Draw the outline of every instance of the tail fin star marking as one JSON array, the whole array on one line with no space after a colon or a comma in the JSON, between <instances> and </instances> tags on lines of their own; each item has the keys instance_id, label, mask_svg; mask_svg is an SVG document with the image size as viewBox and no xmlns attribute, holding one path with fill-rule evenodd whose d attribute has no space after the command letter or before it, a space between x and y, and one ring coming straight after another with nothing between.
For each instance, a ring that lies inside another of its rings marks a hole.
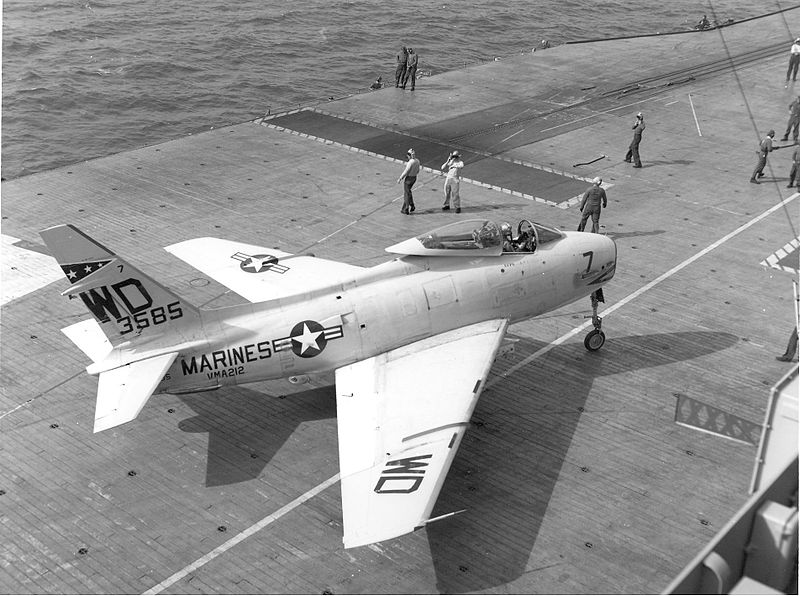
<instances>
[{"instance_id":1,"label":"tail fin star marking","mask_svg":"<svg viewBox=\"0 0 800 596\"><path fill-rule=\"evenodd\" d=\"M72 285L64 293L81 299L113 346L138 337L152 338L178 326L183 327L199 319L200 311L105 247L71 225L61 225L44 230L40 234Z\"/></svg>"},{"instance_id":2,"label":"tail fin star marking","mask_svg":"<svg viewBox=\"0 0 800 596\"><path fill-rule=\"evenodd\" d=\"M73 283L79 281L100 269L112 261L110 260L106 260L102 261L62 265L61 267L68 279Z\"/></svg>"}]
</instances>

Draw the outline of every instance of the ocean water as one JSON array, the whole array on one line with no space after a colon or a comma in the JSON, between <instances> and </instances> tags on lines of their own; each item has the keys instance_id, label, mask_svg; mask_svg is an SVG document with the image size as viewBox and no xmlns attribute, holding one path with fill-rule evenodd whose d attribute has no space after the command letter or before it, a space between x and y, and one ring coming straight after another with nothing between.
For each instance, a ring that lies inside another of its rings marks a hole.
<instances>
[{"instance_id":1,"label":"ocean water","mask_svg":"<svg viewBox=\"0 0 800 596\"><path fill-rule=\"evenodd\" d=\"M264 114L363 92L378 75L393 82L394 56L401 45L413 46L420 56L420 70L434 74L530 50L543 38L557 44L570 41L687 30L702 17L740 20L788 7L789 2L736 0L654 2L650 0L484 0L480 2L441 0L296 0L280 2L276 0L4 0L2 50L2 177L7 179L176 138L184 135L257 118Z\"/></svg>"}]
</instances>

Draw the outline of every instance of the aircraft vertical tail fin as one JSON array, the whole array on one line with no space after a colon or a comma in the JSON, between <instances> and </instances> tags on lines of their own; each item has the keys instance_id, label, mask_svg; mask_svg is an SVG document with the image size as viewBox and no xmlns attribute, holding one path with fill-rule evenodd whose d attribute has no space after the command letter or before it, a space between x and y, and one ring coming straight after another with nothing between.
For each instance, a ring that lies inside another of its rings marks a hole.
<instances>
[{"instance_id":1,"label":"aircraft vertical tail fin","mask_svg":"<svg viewBox=\"0 0 800 596\"><path fill-rule=\"evenodd\" d=\"M200 314L196 308L72 225L59 225L39 232L41 236L72 285L61 295L78 296L92 314L113 347L127 341L153 338L186 326L199 320Z\"/></svg>"}]
</instances>

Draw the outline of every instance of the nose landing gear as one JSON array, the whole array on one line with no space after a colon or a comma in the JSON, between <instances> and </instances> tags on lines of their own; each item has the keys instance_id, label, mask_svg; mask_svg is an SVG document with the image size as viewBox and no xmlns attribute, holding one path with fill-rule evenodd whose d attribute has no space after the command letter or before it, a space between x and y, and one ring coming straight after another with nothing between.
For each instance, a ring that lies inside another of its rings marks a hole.
<instances>
[{"instance_id":1,"label":"nose landing gear","mask_svg":"<svg viewBox=\"0 0 800 596\"><path fill-rule=\"evenodd\" d=\"M593 352L598 350L605 344L605 335L601 329L602 322L602 318L598 316L597 311L599 302L604 302L604 297L601 288L593 292L590 297L592 306L592 314L591 318L594 329L587 334L584 340L584 345L587 350Z\"/></svg>"}]
</instances>

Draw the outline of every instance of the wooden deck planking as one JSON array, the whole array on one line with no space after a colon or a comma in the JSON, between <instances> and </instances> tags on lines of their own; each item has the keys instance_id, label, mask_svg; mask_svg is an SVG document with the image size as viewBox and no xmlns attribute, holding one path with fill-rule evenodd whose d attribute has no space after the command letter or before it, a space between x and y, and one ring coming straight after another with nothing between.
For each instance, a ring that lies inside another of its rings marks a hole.
<instances>
[{"instance_id":1,"label":"wooden deck planking","mask_svg":"<svg viewBox=\"0 0 800 596\"><path fill-rule=\"evenodd\" d=\"M610 340L599 354L586 354L580 334L502 379L503 372L582 322L588 304L566 306L557 316L514 325L509 334L520 339L516 354L496 365L433 514L467 508L467 512L375 547L342 551L339 486L335 485L164 591L168 593L322 592L646 592L659 590L744 500L755 450L673 424L676 392L759 423L770 387L786 368L773 360L791 322L789 276L757 265L788 237L796 207L792 203L643 294L603 321ZM154 396L136 422L107 433L91 435L95 381L81 372L87 361L57 329L86 317L82 305L59 298L60 281L2 307L2 414L25 405L0 419L0 460L6 492L0 523L18 536L0 586L10 592L134 592L148 589L338 471L333 389L266 383L193 396ZM309 246L319 256L367 266L387 260L383 246L454 219L440 212L441 179L425 173L415 188L418 214L400 218L399 163L247 123L3 183L4 232L37 244L36 230L67 221L76 224L194 303L242 302L215 283L197 286L198 273L159 248L194 236L213 235L295 252ZM620 269L606 294L607 308L789 195L741 183L753 167L748 132L729 72L648 99L642 171L619 162L629 141L630 108L592 120L583 126L508 152L507 156L589 176L599 172L612 186L602 222L618 241ZM558 64L570 64L570 74L597 50L614 56L617 82L631 78L630 47L646 58L675 41L664 38L555 49L539 55L428 79L457 91L465 114L497 101L496 79L525 67L537 94L563 84ZM578 214L464 183L465 217L531 218L573 230ZM740 72L753 105L783 121L785 106L766 85L764 73L781 69L782 59L766 59ZM380 126L397 94L387 90L327 104L326 110L358 113ZM442 119L439 92L420 86L413 111ZM694 138L685 92L692 91L705 136ZM571 168L578 156L611 153L593 168ZM484 81L468 96L461 88L466 80ZM677 48L703 41L699 36L683 36ZM770 27L769 19L755 22L746 34ZM777 173L786 155L770 157ZM88 555L74 554L85 542Z\"/></svg>"}]
</instances>

